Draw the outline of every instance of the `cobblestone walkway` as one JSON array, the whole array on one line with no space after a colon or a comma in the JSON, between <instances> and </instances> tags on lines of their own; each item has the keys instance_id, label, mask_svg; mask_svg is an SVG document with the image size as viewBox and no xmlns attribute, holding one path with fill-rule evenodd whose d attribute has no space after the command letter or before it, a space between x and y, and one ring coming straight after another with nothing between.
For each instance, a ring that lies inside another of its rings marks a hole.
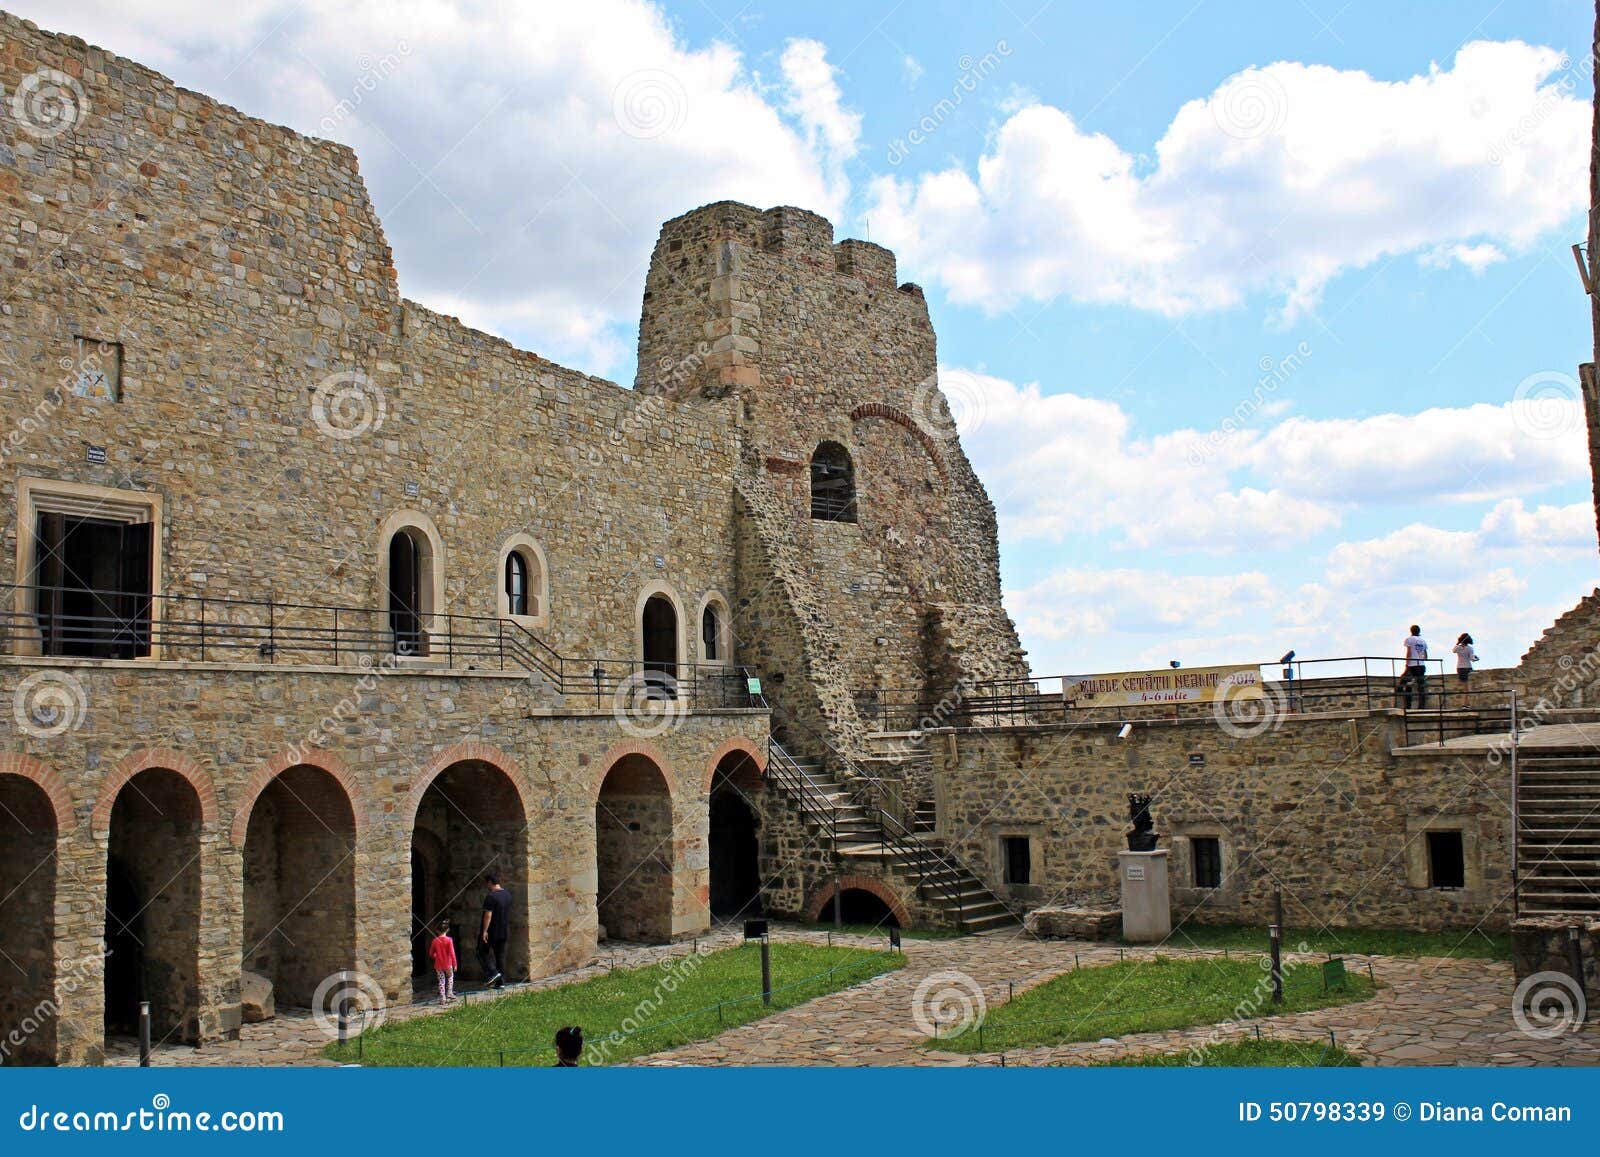
<instances>
[{"instance_id":1,"label":"cobblestone walkway","mask_svg":"<svg viewBox=\"0 0 1600 1157\"><path fill-rule=\"evenodd\" d=\"M1150 1052L1184 1052L1202 1043L1261 1033L1302 1039L1318 1049L1331 1029L1340 1045L1377 1065L1600 1065L1600 1024L1591 1019L1581 1031L1546 1040L1522 1033L1511 1018L1512 971L1500 961L1373 957L1369 962L1382 987L1374 999L1350 1005L1220 1026L1210 1025L1103 1041L1006 1051L1005 1065L1077 1064ZM1036 941L1003 932L962 939L906 942L907 967L699 1043L637 1059L638 1065L997 1065L999 1054L950 1054L922 1048L913 1005L919 985L939 972L957 972L977 981L990 1008L1006 1001L1009 987L1019 993L1073 967L1116 962L1118 948L1065 941ZM245 1026L240 1040L195 1049L159 1049L154 1064L267 1065L329 1064L319 1054L328 1039L308 1015L286 1013L265 1024ZM580 981L616 965L633 967L690 950L683 944L660 948L627 947L604 953L588 968L505 990L507 994ZM438 1012L436 1004L391 1009L390 1022ZM701 950L734 944L739 937L729 930L701 939ZM825 935L775 927L778 937L824 941ZM137 1062L123 1041L108 1064ZM1346 957L1351 970L1366 970L1370 958ZM837 942L879 946L883 942L844 937ZM1150 949L1126 949L1128 959L1151 955ZM1203 954L1174 950L1172 956Z\"/></svg>"}]
</instances>

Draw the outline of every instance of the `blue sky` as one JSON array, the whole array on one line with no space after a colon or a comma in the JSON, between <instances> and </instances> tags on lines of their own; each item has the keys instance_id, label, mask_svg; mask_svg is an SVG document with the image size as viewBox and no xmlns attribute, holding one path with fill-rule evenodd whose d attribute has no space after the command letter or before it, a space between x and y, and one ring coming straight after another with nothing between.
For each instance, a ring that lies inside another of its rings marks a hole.
<instances>
[{"instance_id":1,"label":"blue sky","mask_svg":"<svg viewBox=\"0 0 1600 1157\"><path fill-rule=\"evenodd\" d=\"M1579 2L1372 3L888 4L597 1L580 7L407 0L371 6L244 0L239 5L63 3L13 5L22 15L133 57L249 112L355 146L396 255L404 292L573 366L629 382L644 263L660 220L719 197L805 204L835 217L838 237L866 235L897 250L902 278L924 284L940 340L941 380L1000 513L1007 599L1039 674L1276 657L1395 652L1407 622L1420 619L1439 652L1468 629L1489 664L1513 664L1540 629L1595 584L1596 542L1574 373L1591 349L1587 307L1568 247L1583 238L1592 10Z\"/></svg>"}]
</instances>

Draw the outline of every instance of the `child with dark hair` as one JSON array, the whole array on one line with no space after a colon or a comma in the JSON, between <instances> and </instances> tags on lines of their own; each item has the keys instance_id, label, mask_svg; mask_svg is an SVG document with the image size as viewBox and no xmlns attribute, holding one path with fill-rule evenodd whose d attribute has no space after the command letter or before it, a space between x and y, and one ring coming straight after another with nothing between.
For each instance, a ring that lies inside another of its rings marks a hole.
<instances>
[{"instance_id":1,"label":"child with dark hair","mask_svg":"<svg viewBox=\"0 0 1600 1157\"><path fill-rule=\"evenodd\" d=\"M1457 672L1459 682L1464 685L1468 683L1472 672L1474 663L1479 660L1474 648L1474 642L1470 634L1463 632L1459 637L1453 651L1457 659Z\"/></svg>"},{"instance_id":2,"label":"child with dark hair","mask_svg":"<svg viewBox=\"0 0 1600 1157\"><path fill-rule=\"evenodd\" d=\"M582 1030L578 1025L559 1028L555 1035L556 1067L578 1067L584 1044Z\"/></svg>"},{"instance_id":3,"label":"child with dark hair","mask_svg":"<svg viewBox=\"0 0 1600 1157\"><path fill-rule=\"evenodd\" d=\"M449 934L449 920L441 920L438 925L438 935L430 943L430 956L436 971L441 1003L448 1003L455 999L454 986L454 977L458 962L453 940Z\"/></svg>"}]
</instances>

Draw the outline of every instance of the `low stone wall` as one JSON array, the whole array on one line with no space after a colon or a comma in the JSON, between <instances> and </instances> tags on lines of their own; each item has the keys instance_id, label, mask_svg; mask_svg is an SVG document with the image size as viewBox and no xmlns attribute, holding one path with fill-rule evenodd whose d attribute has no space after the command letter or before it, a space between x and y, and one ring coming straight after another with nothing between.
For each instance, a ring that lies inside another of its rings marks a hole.
<instances>
[{"instance_id":1,"label":"low stone wall","mask_svg":"<svg viewBox=\"0 0 1600 1157\"><path fill-rule=\"evenodd\" d=\"M1121 937L1122 913L1120 909L1110 909L1049 906L1037 908L1027 914L1024 927L1028 933L1039 937L1097 941L1112 940Z\"/></svg>"},{"instance_id":2,"label":"low stone wall","mask_svg":"<svg viewBox=\"0 0 1600 1157\"><path fill-rule=\"evenodd\" d=\"M1570 917L1536 917L1519 919L1511 927L1514 972L1519 983L1541 974L1551 973L1572 978L1573 931L1577 932L1577 946L1581 961L1582 984L1589 1005L1600 1001L1600 922L1586 916L1576 914ZM1536 982L1530 986L1530 993L1539 986Z\"/></svg>"},{"instance_id":3,"label":"low stone wall","mask_svg":"<svg viewBox=\"0 0 1600 1157\"><path fill-rule=\"evenodd\" d=\"M997 893L1031 909L1117 886L1116 853L1125 846L1129 792L1150 792L1160 846L1170 848L1173 921L1267 923L1274 889L1281 888L1290 922L1422 929L1506 927L1510 916L1509 774L1482 755L1393 753L1404 741L1404 719L1394 712L1283 716L1256 728L1225 729L1209 719L1138 721L1125 741L1116 722L978 730L950 729L929 736L938 800L938 832ZM1429 831L1460 833L1465 881L1461 888L1431 886ZM1196 875L1195 842L1216 839L1221 869L1220 887L1201 887ZM1027 884L1007 882L1004 839L1027 838L1031 863Z\"/></svg>"}]
</instances>

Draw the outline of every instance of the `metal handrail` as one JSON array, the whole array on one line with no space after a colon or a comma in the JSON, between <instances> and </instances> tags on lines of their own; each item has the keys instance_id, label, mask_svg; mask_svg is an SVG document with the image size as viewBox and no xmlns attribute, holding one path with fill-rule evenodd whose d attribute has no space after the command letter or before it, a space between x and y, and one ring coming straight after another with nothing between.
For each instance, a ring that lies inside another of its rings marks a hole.
<instances>
[{"instance_id":1,"label":"metal handrail","mask_svg":"<svg viewBox=\"0 0 1600 1157\"><path fill-rule=\"evenodd\" d=\"M152 656L200 661L323 662L337 666L356 660L442 659L449 668L488 666L529 672L563 698L595 697L597 705L687 700L692 707L746 708L766 706L748 668L732 664L653 663L640 660L565 657L514 620L444 611L415 615L415 629L398 630L388 610L340 605L190 595L148 594L78 587L5 584L0 587L0 654L87 658L138 658ZM83 606L84 610L40 609L42 594L57 606Z\"/></svg>"}]
</instances>

